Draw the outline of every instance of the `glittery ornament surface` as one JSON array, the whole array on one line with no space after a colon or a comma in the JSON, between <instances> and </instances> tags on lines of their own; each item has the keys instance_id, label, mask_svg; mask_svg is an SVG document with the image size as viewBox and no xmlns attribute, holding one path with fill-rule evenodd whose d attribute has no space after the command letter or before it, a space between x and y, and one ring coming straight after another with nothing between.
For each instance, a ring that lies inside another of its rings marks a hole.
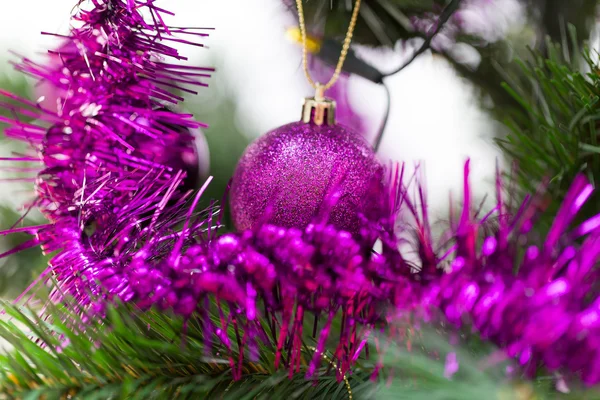
<instances>
[{"instance_id":1,"label":"glittery ornament surface","mask_svg":"<svg viewBox=\"0 0 600 400\"><path fill-rule=\"evenodd\" d=\"M171 168L176 171L180 170L185 172L186 176L181 187L182 192L197 189L200 185L200 179L206 179L208 172L208 150L202 133L199 129L181 126L174 123L162 123L166 129L160 141L145 135L138 135L131 140L131 144L142 154L142 158ZM149 127L152 122L140 116L136 121L142 128ZM154 111L168 113L174 113L173 108L161 107Z\"/></svg>"},{"instance_id":2,"label":"glittery ornament surface","mask_svg":"<svg viewBox=\"0 0 600 400\"><path fill-rule=\"evenodd\" d=\"M242 157L234 174L230 196L232 217L237 229L244 230L254 227L257 221L266 221L280 226L304 228L328 206L322 201L331 193L335 193L336 201L329 215L329 222L339 228L354 232L358 229L360 215L368 216L375 212L375 199L379 196L383 171L370 146L357 134L339 125L324 126L296 122L281 127L266 134L251 145Z\"/></svg>"}]
</instances>

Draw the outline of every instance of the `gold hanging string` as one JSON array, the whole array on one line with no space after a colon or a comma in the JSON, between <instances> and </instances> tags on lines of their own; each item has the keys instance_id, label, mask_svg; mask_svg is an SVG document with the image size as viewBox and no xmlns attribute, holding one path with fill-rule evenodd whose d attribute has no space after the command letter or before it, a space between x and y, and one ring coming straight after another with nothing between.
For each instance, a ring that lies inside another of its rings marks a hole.
<instances>
[{"instance_id":1,"label":"gold hanging string","mask_svg":"<svg viewBox=\"0 0 600 400\"><path fill-rule=\"evenodd\" d=\"M346 389L348 393L348 400L353 400L353 395L349 380L345 374L343 376L343 380L346 387ZM337 367L334 361L328 357L325 353L321 353L321 355L322 359L330 364L333 368L337 369L339 373L342 373L341 369ZM308 349L315 352L317 351L317 348L316 348L312 346L308 346Z\"/></svg>"},{"instance_id":2,"label":"gold hanging string","mask_svg":"<svg viewBox=\"0 0 600 400\"><path fill-rule=\"evenodd\" d=\"M340 56L337 63L334 73L330 80L326 84L322 84L313 80L308 69L308 54L307 37L304 12L303 7L302 0L296 0L297 10L298 8L299 25L301 33L303 50L302 57L303 67L306 78L311 85L316 91L315 99L319 100L324 98L324 92L333 86L339 78L348 53L357 21L361 3L361 0L356 0L353 10L349 26L343 44Z\"/></svg>"}]
</instances>

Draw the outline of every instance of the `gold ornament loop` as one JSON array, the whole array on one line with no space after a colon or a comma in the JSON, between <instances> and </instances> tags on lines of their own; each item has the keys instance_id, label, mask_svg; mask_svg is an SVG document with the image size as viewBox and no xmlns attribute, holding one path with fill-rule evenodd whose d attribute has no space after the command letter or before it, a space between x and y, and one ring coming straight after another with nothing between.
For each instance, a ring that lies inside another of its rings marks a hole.
<instances>
[{"instance_id":1,"label":"gold ornament loop","mask_svg":"<svg viewBox=\"0 0 600 400\"><path fill-rule=\"evenodd\" d=\"M325 88L322 84L318 83L316 83L315 99L317 101L323 101L325 98L324 94L325 90Z\"/></svg>"}]
</instances>

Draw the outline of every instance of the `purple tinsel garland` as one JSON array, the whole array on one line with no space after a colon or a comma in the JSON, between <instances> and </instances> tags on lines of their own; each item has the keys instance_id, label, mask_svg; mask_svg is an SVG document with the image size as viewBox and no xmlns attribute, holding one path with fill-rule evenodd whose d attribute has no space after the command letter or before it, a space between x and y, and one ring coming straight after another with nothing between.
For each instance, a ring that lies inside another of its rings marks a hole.
<instances>
[{"instance_id":1,"label":"purple tinsel garland","mask_svg":"<svg viewBox=\"0 0 600 400\"><path fill-rule=\"evenodd\" d=\"M441 310L449 322L459 327L468 324L484 338L503 348L510 357L515 357L531 377L541 365L550 371L571 372L590 385L600 382L600 302L597 265L600 260L600 214L585 222L571 233L566 233L570 223L593 191L592 185L582 176L577 177L568 193L549 233L542 246L528 245L527 236L538 213L536 200L526 201L515 216L509 217L502 195L501 178L497 179L497 205L493 211L498 218L494 236L482 237L477 231L493 214L478 220L472 216L467 162L465 166L464 203L461 216L452 231L453 244L446 256L424 265L420 273L430 270L418 281L406 286L405 301L399 310L424 312L427 320L432 311ZM428 238L420 242L421 247L434 248ZM587 235L580 245L573 241ZM447 269L439 268L445 261L450 265ZM418 225L425 228L429 224L422 220Z\"/></svg>"},{"instance_id":2,"label":"purple tinsel garland","mask_svg":"<svg viewBox=\"0 0 600 400\"><path fill-rule=\"evenodd\" d=\"M74 20L81 22L81 27L73 29L57 53L62 61L62 68L48 67L24 59L17 69L55 87L58 94L56 111L45 109L38 105L4 92L0 95L19 102L21 106L3 103L15 115L32 116L47 124L51 124L50 128L24 122L18 117L3 117L2 121L13 124L4 131L7 136L28 142L41 158L45 168L38 176L37 188L39 200L37 204L52 222L66 215L77 215L77 208L72 208L74 195L89 182L109 174L114 177L133 174L132 180L140 180L151 171L165 170L153 184L160 185L171 179L178 170L185 169L183 165L170 165L169 154L186 154L194 158L193 137L185 128L197 128L202 125L192 120L190 115L173 113L168 107L183 99L164 88L171 87L190 92L184 85L206 85L198 79L208 76L209 69L169 63L168 59L185 60L176 50L161 43L161 39L194 44L173 35L184 34L203 36L207 34L180 28L169 29L162 21L162 10L150 2L97 1L90 11L80 10ZM154 22L147 23L139 12L146 8ZM85 200L87 193L81 193L81 201ZM126 204L124 197L119 205Z\"/></svg>"},{"instance_id":3,"label":"purple tinsel garland","mask_svg":"<svg viewBox=\"0 0 600 400\"><path fill-rule=\"evenodd\" d=\"M447 320L458 326L466 324L519 360L532 375L539 365L580 376L588 384L600 383L600 304L596 264L600 256L600 215L567 234L568 225L593 189L582 176L576 179L543 246L525 246L536 213L535 200L530 200L510 219L498 177L497 233L485 238L478 232L492 217L476 218L472 212L467 164L465 168L464 203L459 221L451 221L450 248L438 247L432 238L424 191L418 185L418 202L410 198L403 169L391 168L379 220L364 220L359 234L353 236L317 220L302 231L263 224L253 231L219 235L216 207L202 212L194 211L206 185L195 195L182 189L186 176L184 166L154 156L190 151L191 136L186 129L199 126L187 115L175 113L164 105L181 100L164 88L184 84L199 85L207 70L166 62L166 58L184 59L159 40L181 41L172 34L205 35L183 28L167 28L154 1L95 0L92 10L78 13L79 26L66 39L74 44L60 51L63 69L49 69L25 59L17 68L57 87L59 95L56 112L3 92L12 101L1 104L14 114L1 120L12 124L5 132L11 137L28 142L44 165L37 179L37 205L50 222L44 226L8 229L4 233L26 231L36 237L18 249L38 245L54 255L44 276L53 275L61 290L91 312L102 313L107 301L118 299L145 308L156 306L189 318L194 313L203 323L208 352L214 340L229 349L235 339L253 360L258 358L258 340L276 342L276 364L284 363L292 374L300 364L304 321L314 316L317 350L307 372L311 376L320 362L336 316L343 316L335 354L342 376L364 351L369 335L394 317L410 315L430 319L441 309ZM404 230L415 227L419 266L407 262L397 249ZM229 358L235 379L241 376L244 351L238 351L239 359ZM409 210L417 223L394 225L400 211ZM27 122L14 115L37 118L52 125L49 129ZM146 8L153 22L146 23L137 9ZM324 205L325 209L336 201L335 190ZM376 240L383 244L379 254L371 250ZM35 156L14 157L16 161L33 161ZM217 307L218 323L210 316L211 308ZM237 335L233 340L227 333L232 326ZM147 154L148 146L164 150Z\"/></svg>"}]
</instances>

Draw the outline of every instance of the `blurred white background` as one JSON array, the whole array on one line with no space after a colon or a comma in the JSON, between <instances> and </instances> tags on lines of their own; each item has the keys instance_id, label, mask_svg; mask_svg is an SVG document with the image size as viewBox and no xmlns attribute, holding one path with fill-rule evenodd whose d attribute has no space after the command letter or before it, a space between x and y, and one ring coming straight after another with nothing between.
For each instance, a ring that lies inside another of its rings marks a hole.
<instances>
[{"instance_id":1,"label":"blurred white background","mask_svg":"<svg viewBox=\"0 0 600 400\"><path fill-rule=\"evenodd\" d=\"M279 0L164 0L160 5L176 13L170 22L179 26L215 27L204 48L184 47L182 51L194 64L211 65L217 59L221 67L202 97L205 106L210 108L210 99L227 92L237 97L236 122L247 135L253 136L298 118L301 98L312 94L302 75L299 48L285 38L285 32L294 22ZM492 142L491 121L476 105L474 89L458 77L444 60L425 54L404 71L389 79L392 96L391 116L380 151L383 157L412 163L422 161L426 168L430 201L437 215L448 205L448 190L460 193L463 163L468 156L472 159L473 180L480 195L490 191L496 161L499 155ZM0 19L0 73L14 74L7 63L11 58L9 49L28 56L44 52L51 40L39 32L66 32L69 26L69 17L76 0L42 0L4 1ZM375 131L380 124L385 102L382 88L356 77L350 80L351 100L354 107ZM406 55L399 52L386 53L363 49L362 53L382 70L393 69ZM489 14L501 24L507 25L516 14L514 8ZM208 129L206 135L219 135L219 132Z\"/></svg>"}]
</instances>

